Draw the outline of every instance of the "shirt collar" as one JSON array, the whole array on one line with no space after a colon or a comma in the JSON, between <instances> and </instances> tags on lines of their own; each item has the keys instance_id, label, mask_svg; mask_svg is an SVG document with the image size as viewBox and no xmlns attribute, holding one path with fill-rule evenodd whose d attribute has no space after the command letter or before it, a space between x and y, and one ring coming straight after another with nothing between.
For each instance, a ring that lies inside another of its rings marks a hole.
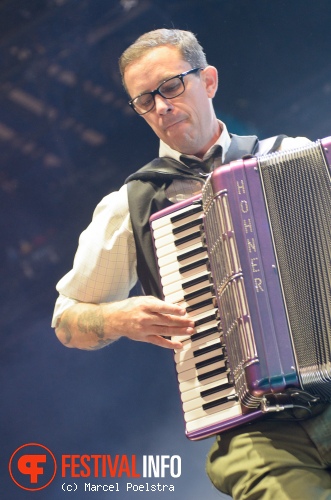
<instances>
[{"instance_id":1,"label":"shirt collar","mask_svg":"<svg viewBox=\"0 0 331 500\"><path fill-rule=\"evenodd\" d=\"M225 124L218 119L222 132L218 139L206 153L205 157L213 146L220 145L222 148L222 162L224 162L225 156L229 148L231 141L231 139ZM183 154L171 148L160 139L159 157L169 157L180 161L180 156ZM193 154L191 158L196 158Z\"/></svg>"}]
</instances>

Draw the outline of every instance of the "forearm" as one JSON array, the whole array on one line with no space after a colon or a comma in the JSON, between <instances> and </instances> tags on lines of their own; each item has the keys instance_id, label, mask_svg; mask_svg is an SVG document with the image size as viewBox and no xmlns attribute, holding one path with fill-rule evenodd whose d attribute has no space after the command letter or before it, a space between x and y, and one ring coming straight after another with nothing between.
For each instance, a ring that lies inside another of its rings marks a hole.
<instances>
[{"instance_id":1,"label":"forearm","mask_svg":"<svg viewBox=\"0 0 331 500\"><path fill-rule=\"evenodd\" d=\"M55 329L57 337L65 346L89 350L94 350L99 349L108 345L120 336L112 334L110 329L106 327L106 321L103 309L103 304L78 303L65 310L58 321Z\"/></svg>"},{"instance_id":2,"label":"forearm","mask_svg":"<svg viewBox=\"0 0 331 500\"><path fill-rule=\"evenodd\" d=\"M183 346L179 340L171 340L167 337L176 336L185 336L194 334L194 322L187 315L185 309L177 305L169 304L154 297L143 296L141 297L133 297L116 302L99 304L81 303L76 303L63 312L56 326L56 333L60 341L68 347L74 347L82 349L93 350L106 346L123 335L133 340L151 343L165 348L178 349Z\"/></svg>"}]
</instances>

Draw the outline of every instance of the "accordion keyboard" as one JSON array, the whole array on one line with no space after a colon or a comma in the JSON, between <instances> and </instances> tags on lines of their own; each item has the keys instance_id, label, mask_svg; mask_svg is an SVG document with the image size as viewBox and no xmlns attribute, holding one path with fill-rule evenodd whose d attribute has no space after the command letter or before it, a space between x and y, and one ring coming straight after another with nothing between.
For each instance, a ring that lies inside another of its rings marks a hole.
<instances>
[{"instance_id":1,"label":"accordion keyboard","mask_svg":"<svg viewBox=\"0 0 331 500\"><path fill-rule=\"evenodd\" d=\"M185 308L188 314L195 323L195 333L191 336L173 337L182 342L183 349L175 351L175 361L183 409L187 435L208 427L214 426L221 421L231 419L241 414L241 406L237 398L227 365L225 348L223 344L218 310L210 272L208 268L208 256L204 241L201 202L190 204L152 221L151 225L162 287L165 301L178 304Z\"/></svg>"}]
</instances>

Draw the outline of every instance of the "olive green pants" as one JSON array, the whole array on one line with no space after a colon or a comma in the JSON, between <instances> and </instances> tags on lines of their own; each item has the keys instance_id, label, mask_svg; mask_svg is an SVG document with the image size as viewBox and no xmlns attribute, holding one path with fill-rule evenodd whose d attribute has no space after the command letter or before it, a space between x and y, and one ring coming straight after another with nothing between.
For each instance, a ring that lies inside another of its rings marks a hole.
<instances>
[{"instance_id":1,"label":"olive green pants","mask_svg":"<svg viewBox=\"0 0 331 500\"><path fill-rule=\"evenodd\" d=\"M305 421L274 419L269 419L257 421L247 426L232 430L218 436L208 455L207 464L207 473L216 488L238 500L320 500L331 499L331 405L324 412Z\"/></svg>"}]
</instances>

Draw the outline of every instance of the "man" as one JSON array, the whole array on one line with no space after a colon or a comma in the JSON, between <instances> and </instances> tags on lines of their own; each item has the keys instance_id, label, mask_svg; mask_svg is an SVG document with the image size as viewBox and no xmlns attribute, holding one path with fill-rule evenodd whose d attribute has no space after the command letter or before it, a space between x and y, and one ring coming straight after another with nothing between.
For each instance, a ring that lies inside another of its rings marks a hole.
<instances>
[{"instance_id":1,"label":"man","mask_svg":"<svg viewBox=\"0 0 331 500\"><path fill-rule=\"evenodd\" d=\"M167 338L172 335L191 335L194 331L194 324L181 307L163 302L160 298L150 257L150 237L146 231L146 222L153 211L200 192L208 167L201 161L218 151L213 167L248 154L257 154L261 145L254 136L242 138L229 134L224 123L217 119L212 102L218 83L216 68L207 64L203 50L191 32L161 29L144 35L125 51L120 60L120 68L124 85L131 98L130 105L152 128L160 140L160 157L132 176L120 190L105 197L97 207L91 224L81 236L73 268L59 283L57 288L60 293L55 309L53 321L58 338L67 346L85 349L98 349L123 336L139 341L149 342L165 348L181 349L181 343ZM331 438L325 412L302 425L294 419L265 420L218 436L208 458L207 471L214 485L222 491L239 499L294 499L331 498L331 480L327 469L331 455L327 446L317 448L321 435L315 430L322 425ZM126 298L138 279L142 282L146 296ZM281 142L281 148L288 148L306 143L307 139L286 139Z\"/></svg>"}]
</instances>

